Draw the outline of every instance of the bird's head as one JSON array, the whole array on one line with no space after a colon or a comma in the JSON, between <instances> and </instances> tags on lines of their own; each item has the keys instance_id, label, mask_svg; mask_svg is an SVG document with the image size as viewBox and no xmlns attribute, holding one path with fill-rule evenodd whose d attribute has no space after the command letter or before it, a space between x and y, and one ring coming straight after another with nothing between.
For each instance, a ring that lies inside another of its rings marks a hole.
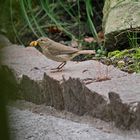
<instances>
[{"instance_id":1,"label":"bird's head","mask_svg":"<svg viewBox=\"0 0 140 140\"><path fill-rule=\"evenodd\" d=\"M39 45L40 47L45 46L46 46L49 40L47 37L42 37L38 39L39 40L34 41L33 40L30 44L30 46L36 47L35 46Z\"/></svg>"}]
</instances>

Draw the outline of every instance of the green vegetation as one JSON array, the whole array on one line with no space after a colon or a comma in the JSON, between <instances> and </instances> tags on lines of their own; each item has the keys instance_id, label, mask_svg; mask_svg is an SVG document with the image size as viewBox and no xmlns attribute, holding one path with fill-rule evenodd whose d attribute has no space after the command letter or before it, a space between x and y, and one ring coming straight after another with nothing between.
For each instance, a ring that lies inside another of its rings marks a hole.
<instances>
[{"instance_id":1,"label":"green vegetation","mask_svg":"<svg viewBox=\"0 0 140 140\"><path fill-rule=\"evenodd\" d=\"M130 27L130 29L126 34L126 35L128 39L128 46L125 48L131 48L129 49L122 50L120 51L121 50L116 50L112 52L110 52L108 53L108 57L111 61L110 64L112 64L117 67L120 68L120 69L130 73L135 72L139 73L140 71L140 49L139 44L140 40L139 35L139 31L138 29L134 29Z\"/></svg>"},{"instance_id":2,"label":"green vegetation","mask_svg":"<svg viewBox=\"0 0 140 140\"><path fill-rule=\"evenodd\" d=\"M118 50L111 52L108 53L108 57L109 57L113 65L120 68L125 71L130 72L128 73L136 72L140 72L140 48L134 48L130 49L121 51Z\"/></svg>"},{"instance_id":3,"label":"green vegetation","mask_svg":"<svg viewBox=\"0 0 140 140\"><path fill-rule=\"evenodd\" d=\"M140 46L139 45L138 42L140 38L138 37L138 33L135 31L131 31L133 32L129 32L128 31L127 36L129 42L129 46L132 48L136 48Z\"/></svg>"},{"instance_id":4,"label":"green vegetation","mask_svg":"<svg viewBox=\"0 0 140 140\"><path fill-rule=\"evenodd\" d=\"M116 66L126 71L134 72L139 72L140 70L139 66L140 64L139 36L137 30L132 31L130 26L130 32L126 33L128 39L129 47L133 49L120 51L118 50L111 52L107 53L104 48L103 42L100 37L98 33L102 30L101 25L102 27L102 14L98 11L102 11L103 5L103 0L102 3L97 0L94 3L90 0L79 0L75 1L69 0L40 0L42 1L34 0L10 0L8 1L4 1L2 6L0 4L0 12L4 14L0 15L1 20L0 27L0 33L6 34L11 41L16 43L19 42L25 45L25 46L29 44L29 42L41 36L48 36L53 39L57 41L64 41L64 43L69 45L72 40L76 41L78 46L82 49L96 49L96 54L95 59L99 59L103 57L103 56L107 56L106 59L111 59L111 63ZM85 41L85 38L89 38L87 37L92 37L93 41ZM84 56L84 59L89 59L93 56ZM81 61L82 60L80 56Z\"/></svg>"},{"instance_id":5,"label":"green vegetation","mask_svg":"<svg viewBox=\"0 0 140 140\"><path fill-rule=\"evenodd\" d=\"M73 40L71 39L76 40L78 39L79 47L84 43L83 39L87 36L91 36L96 39L96 43L92 44L92 49L100 50L103 51L103 45L102 43L97 40L99 40L98 35L97 33L102 30L101 27L102 20L102 16L101 12L99 15L98 10L102 11L103 6L103 2L104 1L100 2L97 0L94 3L90 0L79 0L75 1L61 0L58 1L54 0L43 0L39 1L35 0L36 1L30 0L21 0L16 2L19 7L18 11L15 10L14 1L15 0L11 0L11 5L10 9L13 28L16 35L16 38L25 45L26 45L32 40L41 36L48 36L53 39L57 41L64 40L64 41ZM20 12L18 18L16 18L15 13L17 16L16 12Z\"/></svg>"}]
</instances>

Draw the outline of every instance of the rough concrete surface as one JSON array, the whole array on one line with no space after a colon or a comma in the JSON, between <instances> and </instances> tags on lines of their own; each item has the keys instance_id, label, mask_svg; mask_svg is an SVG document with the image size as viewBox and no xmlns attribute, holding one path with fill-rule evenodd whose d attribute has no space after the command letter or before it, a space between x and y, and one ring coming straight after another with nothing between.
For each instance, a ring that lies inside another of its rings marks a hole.
<instances>
[{"instance_id":1,"label":"rough concrete surface","mask_svg":"<svg viewBox=\"0 0 140 140\"><path fill-rule=\"evenodd\" d=\"M110 81L108 80L109 81L99 82L101 83L96 82L92 83L88 85L87 85L89 89L93 90L100 94L108 96L107 95L107 93L111 91L113 91L117 93L119 93L120 97L123 101L123 102L132 103L140 101L140 74L131 74L133 75L129 75L124 77L119 78L115 78Z\"/></svg>"},{"instance_id":2,"label":"rough concrete surface","mask_svg":"<svg viewBox=\"0 0 140 140\"><path fill-rule=\"evenodd\" d=\"M11 68L15 70L16 74L20 77L23 75L27 75L29 77L34 80L42 80L43 78L44 72L48 74L51 77L57 80L62 80L64 76L67 80L71 75L71 77L83 79L83 80L89 78L96 79L96 78L104 76L104 75L109 77L112 78L125 76L128 74L117 69L112 66L110 66L108 67L98 62L93 60L80 62L68 62L62 71L63 72L57 72L53 73L50 69L55 68L61 63L53 61L47 58L34 48L31 47L25 48L22 46L16 46L12 47L10 46L3 48L0 52L1 56L3 59L3 64L5 64L9 66Z\"/></svg>"},{"instance_id":3,"label":"rough concrete surface","mask_svg":"<svg viewBox=\"0 0 140 140\"><path fill-rule=\"evenodd\" d=\"M139 95L140 87L139 85L140 81L139 74L128 74L117 69L112 66L107 66L93 60L81 62L70 62L64 67L62 71L56 72L55 73L51 71L51 68L57 67L60 63L49 60L38 51L34 48L25 48L22 46L17 46L15 45L13 46L6 47L0 50L1 55L3 60L3 65L7 66L14 71L18 88L17 97L38 104L44 104L55 108L61 110L66 110L76 114L81 115L88 114L94 117L109 121L114 121L117 127L126 128L124 129L136 128L140 129L140 93Z\"/></svg>"},{"instance_id":4,"label":"rough concrete surface","mask_svg":"<svg viewBox=\"0 0 140 140\"><path fill-rule=\"evenodd\" d=\"M15 140L27 140L25 139L32 140L138 140L140 139L140 135L138 131L121 131L116 128L110 122L110 124L97 119L92 118L89 116L84 116L80 117L65 111L58 111L53 108L42 105L35 105L31 103L23 101L18 101L13 105L8 107L9 112L10 128L11 137Z\"/></svg>"}]
</instances>

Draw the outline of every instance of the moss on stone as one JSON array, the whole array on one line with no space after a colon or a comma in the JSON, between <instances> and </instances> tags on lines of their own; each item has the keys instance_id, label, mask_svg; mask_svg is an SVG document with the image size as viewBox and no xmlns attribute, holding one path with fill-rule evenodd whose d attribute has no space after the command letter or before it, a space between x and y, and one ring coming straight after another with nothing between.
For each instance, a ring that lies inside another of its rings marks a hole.
<instances>
[{"instance_id":1,"label":"moss on stone","mask_svg":"<svg viewBox=\"0 0 140 140\"><path fill-rule=\"evenodd\" d=\"M117 50L112 52L109 52L108 54L108 58L112 60L112 64L117 67L121 69L122 70L129 72L138 72L136 73L140 72L140 48L134 48L130 49L126 49L122 51ZM120 65L120 61L121 62L123 62L123 66L122 63Z\"/></svg>"}]
</instances>

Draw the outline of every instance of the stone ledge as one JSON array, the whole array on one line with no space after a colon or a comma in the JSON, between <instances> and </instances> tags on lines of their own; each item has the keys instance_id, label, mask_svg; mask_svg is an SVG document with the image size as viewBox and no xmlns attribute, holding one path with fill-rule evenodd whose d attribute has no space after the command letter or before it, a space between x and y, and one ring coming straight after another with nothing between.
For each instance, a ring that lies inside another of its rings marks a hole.
<instances>
[{"instance_id":1,"label":"stone ledge","mask_svg":"<svg viewBox=\"0 0 140 140\"><path fill-rule=\"evenodd\" d=\"M60 110L66 110L74 113L80 115L88 114L94 117L100 118L107 121L115 121L116 126L127 129L132 128L136 128L140 129L140 114L139 116L140 109L138 91L140 91L139 80L138 75L129 75L111 66L109 67L102 64L93 60L81 62L69 62L64 68L62 72L51 73L50 70L53 67L58 65L59 63L49 60L40 53L34 48L27 48L15 46L3 48L0 52L3 58L2 65L6 65L7 73L11 73L11 68L14 73L14 79L16 79L17 88L17 92L16 97L19 99L24 99L31 102L38 104L45 104L53 107ZM109 80L97 82L95 79L103 76L106 76L110 78ZM131 95L128 103L127 96L127 92ZM120 89L127 88L126 92ZM124 86L126 78L127 87ZM129 79L133 79L132 82L128 81ZM88 80L92 80L89 83ZM5 67L0 67L5 69ZM136 86L138 88L133 88ZM137 91L134 90L137 89Z\"/></svg>"}]
</instances>

